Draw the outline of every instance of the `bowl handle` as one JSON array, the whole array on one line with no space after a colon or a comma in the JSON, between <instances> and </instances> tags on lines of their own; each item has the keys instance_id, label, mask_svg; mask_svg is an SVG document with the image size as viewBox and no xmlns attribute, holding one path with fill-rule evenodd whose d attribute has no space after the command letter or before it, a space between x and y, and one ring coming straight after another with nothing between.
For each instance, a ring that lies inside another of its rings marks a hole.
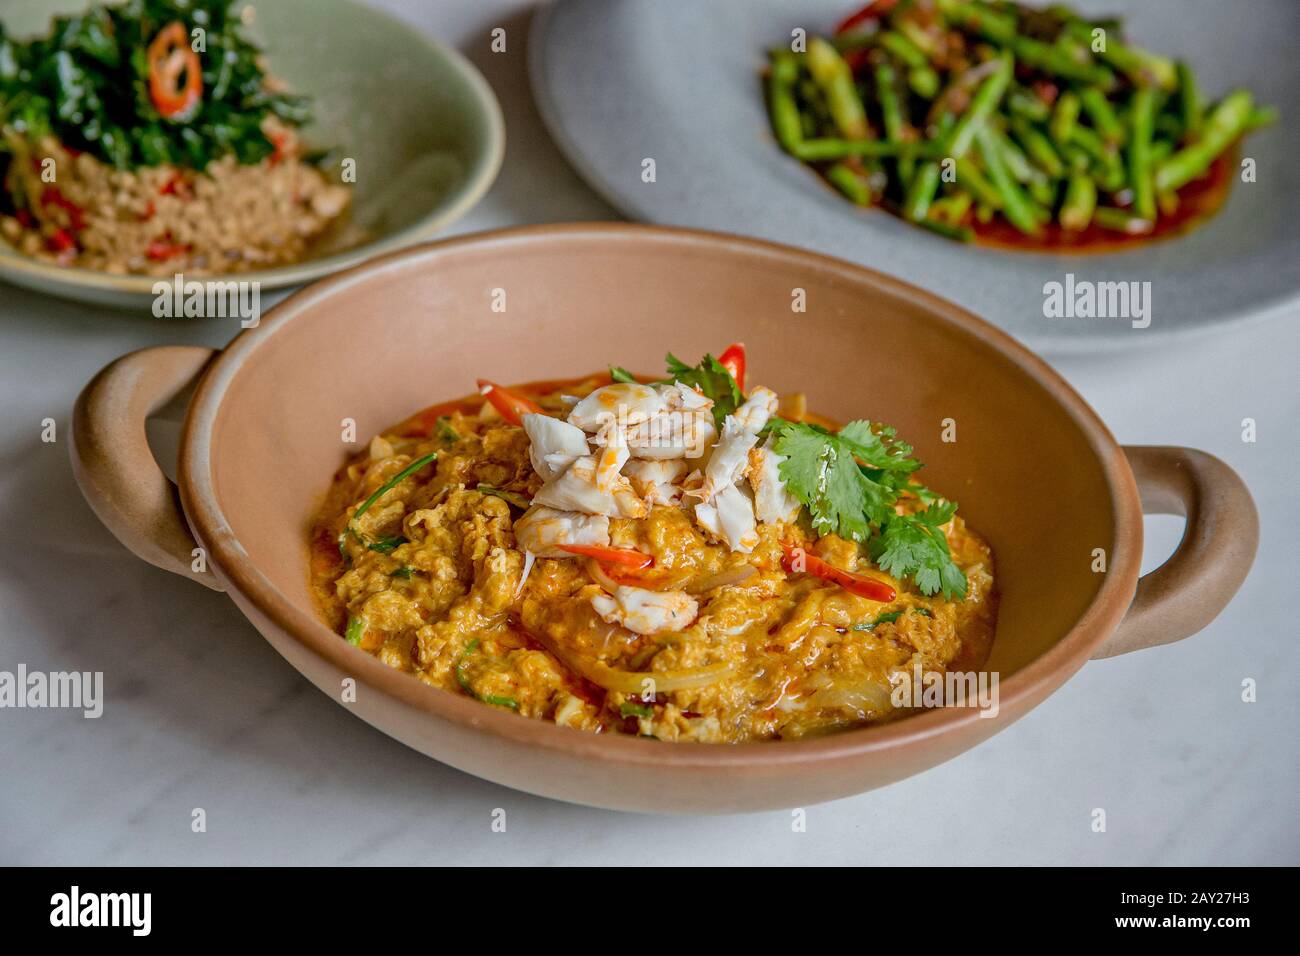
<instances>
[{"instance_id":1,"label":"bowl handle","mask_svg":"<svg viewBox=\"0 0 1300 956\"><path fill-rule=\"evenodd\" d=\"M1178 548L1162 566L1139 579L1132 604L1118 628L1092 655L1097 659L1181 640L1202 630L1227 606L1251 568L1258 544L1258 516L1250 492L1235 471L1217 457L1195 449L1167 446L1125 446L1124 450L1136 479L1144 514L1184 514L1187 526Z\"/></svg>"},{"instance_id":2,"label":"bowl handle","mask_svg":"<svg viewBox=\"0 0 1300 956\"><path fill-rule=\"evenodd\" d=\"M218 592L225 589L210 569L195 570L195 550L199 547L185 520L176 486L163 474L148 444L145 420L200 377L215 352L209 348L168 346L143 349L119 358L100 371L79 395L73 410L70 449L74 473L87 502L116 538L137 556L162 569L188 577Z\"/></svg>"}]
</instances>

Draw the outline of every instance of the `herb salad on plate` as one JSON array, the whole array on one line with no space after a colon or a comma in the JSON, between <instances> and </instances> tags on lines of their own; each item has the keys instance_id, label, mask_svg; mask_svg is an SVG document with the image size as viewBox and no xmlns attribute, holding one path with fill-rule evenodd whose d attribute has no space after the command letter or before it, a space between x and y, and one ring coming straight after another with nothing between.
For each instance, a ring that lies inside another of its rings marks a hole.
<instances>
[{"instance_id":1,"label":"herb salad on plate","mask_svg":"<svg viewBox=\"0 0 1300 956\"><path fill-rule=\"evenodd\" d=\"M288 90L268 71L260 50L246 35L253 8L227 0L130 0L119 6L93 6L81 15L54 18L45 36L25 40L0 32L0 236L21 253L60 264L119 274L169 275L239 272L300 261L343 223L350 204L350 190L326 175L302 141L299 130L310 118L310 103Z\"/></svg>"}]
</instances>

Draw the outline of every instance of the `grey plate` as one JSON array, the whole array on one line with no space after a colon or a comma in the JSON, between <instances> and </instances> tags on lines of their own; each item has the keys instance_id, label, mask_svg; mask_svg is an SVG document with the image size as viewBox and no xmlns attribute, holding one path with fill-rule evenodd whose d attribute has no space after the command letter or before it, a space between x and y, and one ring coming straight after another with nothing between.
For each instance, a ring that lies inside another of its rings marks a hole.
<instances>
[{"instance_id":1,"label":"grey plate","mask_svg":"<svg viewBox=\"0 0 1300 956\"><path fill-rule=\"evenodd\" d=\"M759 79L767 47L787 41L794 26L824 33L858 4L857 0L558 0L536 23L530 44L532 87L550 130L579 172L610 201L634 219L741 233L809 248L888 272L944 296L1038 347L1057 352L1129 348L1281 313L1300 307L1300 144L1293 116L1300 98L1300 61L1295 52L1300 29L1300 4L1293 0L1079 0L1083 11L1125 14L1128 37L1159 52L1186 58L1195 66L1207 97L1241 86L1283 111L1282 123L1250 136L1243 153L1257 162L1257 183L1236 183L1223 211L1193 232L1112 255L1060 255L963 246L919 230L883 212L854 208L778 148L770 134ZM1045 318L1044 284L1064 281L1067 273L1091 281L1150 281L1153 321L1141 330L1126 319ZM656 182L642 182L642 161L655 159Z\"/></svg>"}]
</instances>

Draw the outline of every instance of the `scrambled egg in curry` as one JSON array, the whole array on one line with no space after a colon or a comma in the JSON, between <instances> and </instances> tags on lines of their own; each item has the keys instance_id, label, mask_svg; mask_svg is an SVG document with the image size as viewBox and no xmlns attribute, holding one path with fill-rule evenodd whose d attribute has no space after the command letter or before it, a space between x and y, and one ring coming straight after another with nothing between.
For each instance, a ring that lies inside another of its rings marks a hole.
<instances>
[{"instance_id":1,"label":"scrambled egg in curry","mask_svg":"<svg viewBox=\"0 0 1300 956\"><path fill-rule=\"evenodd\" d=\"M864 544L833 532L785 486L786 469L768 422L811 421L800 395L781 400L760 386L744 397L742 363L731 402L699 376L647 385L607 376L507 389L483 383L482 394L428 409L381 435L338 472L313 530L313 586L323 613L338 634L390 665L438 688L569 727L682 741L719 742L796 738L895 718L907 712L891 704L892 682L914 670L974 669L987 657L997 611L989 546L954 515L939 530L964 597L880 571ZM907 516L923 502L905 490L893 510ZM810 436L834 434L820 424L804 426ZM643 440L662 423L655 443Z\"/></svg>"}]
</instances>

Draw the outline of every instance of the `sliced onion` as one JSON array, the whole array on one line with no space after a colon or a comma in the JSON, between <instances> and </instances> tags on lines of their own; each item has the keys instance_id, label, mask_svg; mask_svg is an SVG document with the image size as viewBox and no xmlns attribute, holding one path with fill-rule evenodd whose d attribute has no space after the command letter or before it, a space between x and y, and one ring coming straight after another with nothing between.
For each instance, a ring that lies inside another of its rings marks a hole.
<instances>
[{"instance_id":1,"label":"sliced onion","mask_svg":"<svg viewBox=\"0 0 1300 956\"><path fill-rule=\"evenodd\" d=\"M520 581L514 593L514 599L517 600L522 593L536 561L536 556L530 551L524 550L525 561Z\"/></svg>"},{"instance_id":2,"label":"sliced onion","mask_svg":"<svg viewBox=\"0 0 1300 956\"><path fill-rule=\"evenodd\" d=\"M733 586L744 582L757 573L758 569L751 564L745 563L699 580L693 581L684 588L687 593L694 594L701 594L719 587Z\"/></svg>"},{"instance_id":3,"label":"sliced onion","mask_svg":"<svg viewBox=\"0 0 1300 956\"><path fill-rule=\"evenodd\" d=\"M630 695L638 695L642 693L645 681L652 681L656 693L693 689L713 684L729 675L733 669L733 665L723 662L696 668L671 671L655 671L635 672L613 668L599 661L577 662L576 669L594 683L608 690L620 692Z\"/></svg>"},{"instance_id":4,"label":"sliced onion","mask_svg":"<svg viewBox=\"0 0 1300 956\"><path fill-rule=\"evenodd\" d=\"M656 693L693 689L715 683L729 675L734 665L724 662L694 668L671 671L631 671L614 668L597 660L586 660L563 647L549 637L529 631L530 635L573 671L605 690L619 692L632 696L642 694L645 680L652 681Z\"/></svg>"},{"instance_id":5,"label":"sliced onion","mask_svg":"<svg viewBox=\"0 0 1300 956\"><path fill-rule=\"evenodd\" d=\"M594 581L607 591L612 594L616 591L619 585L612 579L598 561L593 558L588 558L586 564L588 572Z\"/></svg>"},{"instance_id":6,"label":"sliced onion","mask_svg":"<svg viewBox=\"0 0 1300 956\"><path fill-rule=\"evenodd\" d=\"M807 698L807 703L813 707L844 710L856 713L879 715L888 713L893 710L892 695L892 685L868 678L863 678L856 681L850 680L833 681Z\"/></svg>"}]
</instances>

